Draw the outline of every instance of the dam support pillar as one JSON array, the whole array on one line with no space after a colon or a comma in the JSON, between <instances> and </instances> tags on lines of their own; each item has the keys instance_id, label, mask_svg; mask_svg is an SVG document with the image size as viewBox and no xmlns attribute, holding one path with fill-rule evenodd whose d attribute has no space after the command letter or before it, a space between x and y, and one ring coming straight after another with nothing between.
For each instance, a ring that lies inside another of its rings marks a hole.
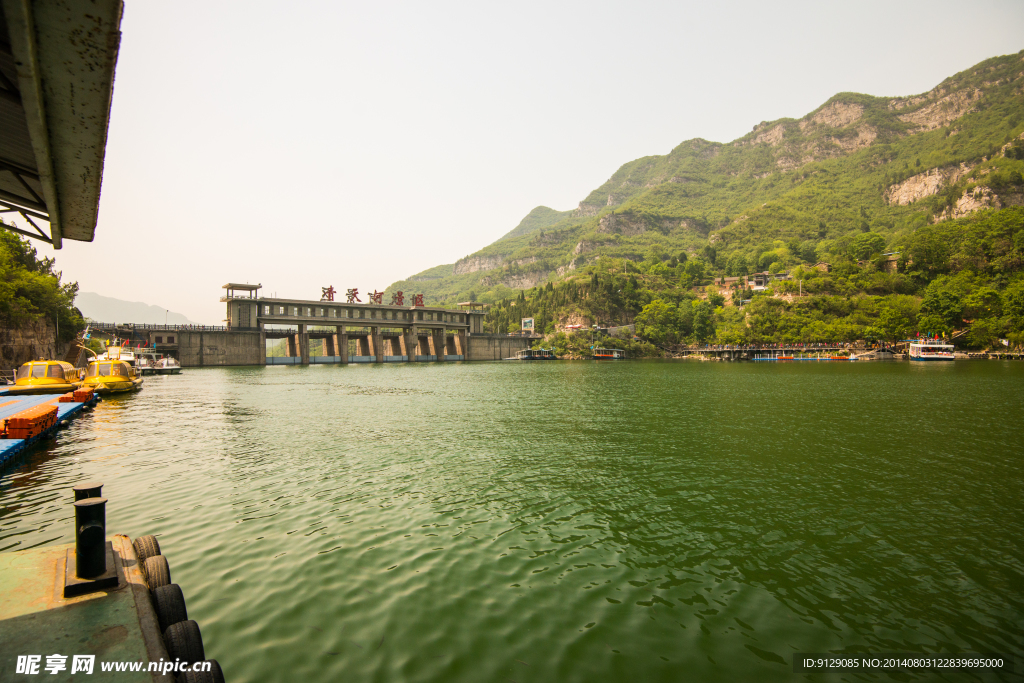
<instances>
[{"instance_id":1,"label":"dam support pillar","mask_svg":"<svg viewBox=\"0 0 1024 683\"><path fill-rule=\"evenodd\" d=\"M297 337L299 348L300 361L302 365L309 365L309 336L307 330L307 326L304 324L299 324Z\"/></svg>"},{"instance_id":2,"label":"dam support pillar","mask_svg":"<svg viewBox=\"0 0 1024 683\"><path fill-rule=\"evenodd\" d=\"M335 335L334 335L337 354L340 358L340 363L345 364L349 363L349 348L348 335L346 334L344 326L337 326Z\"/></svg>"},{"instance_id":3,"label":"dam support pillar","mask_svg":"<svg viewBox=\"0 0 1024 683\"><path fill-rule=\"evenodd\" d=\"M432 337L435 356L435 360L438 362L442 362L446 360L446 332L444 327L432 331Z\"/></svg>"},{"instance_id":4,"label":"dam support pillar","mask_svg":"<svg viewBox=\"0 0 1024 683\"><path fill-rule=\"evenodd\" d=\"M372 353L375 363L383 363L385 352L382 334L380 327L371 327Z\"/></svg>"},{"instance_id":5,"label":"dam support pillar","mask_svg":"<svg viewBox=\"0 0 1024 683\"><path fill-rule=\"evenodd\" d=\"M403 338L406 354L410 362L415 362L420 354L418 331L415 326L404 331Z\"/></svg>"}]
</instances>

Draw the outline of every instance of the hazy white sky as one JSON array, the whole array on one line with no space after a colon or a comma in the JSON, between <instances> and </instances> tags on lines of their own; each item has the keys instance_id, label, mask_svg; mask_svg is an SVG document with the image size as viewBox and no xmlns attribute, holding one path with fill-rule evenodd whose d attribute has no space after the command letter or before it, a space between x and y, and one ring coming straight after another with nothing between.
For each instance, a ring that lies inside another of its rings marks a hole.
<instances>
[{"instance_id":1,"label":"hazy white sky","mask_svg":"<svg viewBox=\"0 0 1024 683\"><path fill-rule=\"evenodd\" d=\"M219 324L224 315L220 286L228 281L260 283L280 296L319 299L320 286L373 290L432 266L457 260L502 236L536 205L569 210L628 160L667 152L686 138L732 141L763 120L803 116L840 90L903 96L928 90L944 78L987 58L1024 49L1024 3L1019 0L956 2L514 2L161 2L126 0L96 240L89 244L69 242L56 254L58 266L85 291L163 306L203 323Z\"/></svg>"}]
</instances>

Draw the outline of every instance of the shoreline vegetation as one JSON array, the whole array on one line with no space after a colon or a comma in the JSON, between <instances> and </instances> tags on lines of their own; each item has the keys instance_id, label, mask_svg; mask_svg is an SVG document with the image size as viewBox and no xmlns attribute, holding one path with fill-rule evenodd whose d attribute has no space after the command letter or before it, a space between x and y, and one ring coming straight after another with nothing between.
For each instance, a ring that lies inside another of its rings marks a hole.
<instances>
[{"instance_id":1,"label":"shoreline vegetation","mask_svg":"<svg viewBox=\"0 0 1024 683\"><path fill-rule=\"evenodd\" d=\"M1024 207L1012 207L1000 210L983 210L964 218L921 227L899 245L898 254L864 253L855 244L829 253L827 262L799 258L799 246L782 242L776 248L778 259L796 263L753 275L727 277L706 254L691 259L685 252L664 259L657 256L644 260L600 259L568 279L527 290L491 305L485 320L486 330L497 333L518 331L522 318L535 318L535 328L545 336L537 346L553 346L558 354L576 357L590 348L592 326L635 325L635 339L614 340L633 357L667 356L705 345L856 344L860 347L893 344L921 333L951 340L959 350L1006 352L1024 350ZM564 329L571 324L588 328L575 333ZM597 346L614 343L602 338Z\"/></svg>"}]
</instances>

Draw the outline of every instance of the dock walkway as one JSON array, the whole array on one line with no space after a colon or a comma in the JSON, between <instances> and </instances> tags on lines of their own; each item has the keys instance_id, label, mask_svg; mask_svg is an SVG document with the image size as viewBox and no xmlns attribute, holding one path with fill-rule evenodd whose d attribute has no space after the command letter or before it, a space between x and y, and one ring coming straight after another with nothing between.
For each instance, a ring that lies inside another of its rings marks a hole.
<instances>
[{"instance_id":1,"label":"dock walkway","mask_svg":"<svg viewBox=\"0 0 1024 683\"><path fill-rule=\"evenodd\" d=\"M148 596L149 590L139 569L131 541L127 536L115 535L107 539L112 542L118 576L118 586L76 597L66 598L62 595L68 550L74 553L75 544L35 548L21 551L0 553L0 582L5 588L0 597L0 680L16 680L15 667L18 656L37 656L37 673L52 681L89 680L146 681L150 683L174 683L172 675L148 671L148 663L169 659L160 634L157 617ZM103 665L110 662L141 663L135 672L128 667L114 673L103 673ZM74 676L75 655L93 658L90 671L79 670ZM48 663L55 663L64 668L50 672L44 670Z\"/></svg>"},{"instance_id":2,"label":"dock walkway","mask_svg":"<svg viewBox=\"0 0 1024 683\"><path fill-rule=\"evenodd\" d=\"M10 395L6 393L6 388L0 388L0 421L9 418L18 413L35 406L45 404L55 405L58 409L57 420L55 424L38 435L30 439L0 439L0 467L36 443L52 436L61 424L80 414L87 407L93 406L99 399L95 396L87 403L74 402L66 403L59 403L60 395L53 394L33 395Z\"/></svg>"}]
</instances>

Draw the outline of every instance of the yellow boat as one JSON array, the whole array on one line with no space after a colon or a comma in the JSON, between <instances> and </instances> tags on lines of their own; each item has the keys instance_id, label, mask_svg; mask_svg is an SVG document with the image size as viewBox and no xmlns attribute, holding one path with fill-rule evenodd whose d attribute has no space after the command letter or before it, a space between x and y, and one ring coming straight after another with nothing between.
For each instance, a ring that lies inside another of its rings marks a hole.
<instances>
[{"instance_id":1,"label":"yellow boat","mask_svg":"<svg viewBox=\"0 0 1024 683\"><path fill-rule=\"evenodd\" d=\"M137 375L135 369L126 362L121 360L111 360L95 359L90 361L85 376L83 387L94 389L98 395L128 392L140 389L143 383L143 378Z\"/></svg>"},{"instance_id":2,"label":"yellow boat","mask_svg":"<svg viewBox=\"0 0 1024 683\"><path fill-rule=\"evenodd\" d=\"M61 361L38 360L26 362L17 371L15 375L15 385L7 389L6 395L46 394L61 394L77 390L82 384L82 372L69 363Z\"/></svg>"}]
</instances>

